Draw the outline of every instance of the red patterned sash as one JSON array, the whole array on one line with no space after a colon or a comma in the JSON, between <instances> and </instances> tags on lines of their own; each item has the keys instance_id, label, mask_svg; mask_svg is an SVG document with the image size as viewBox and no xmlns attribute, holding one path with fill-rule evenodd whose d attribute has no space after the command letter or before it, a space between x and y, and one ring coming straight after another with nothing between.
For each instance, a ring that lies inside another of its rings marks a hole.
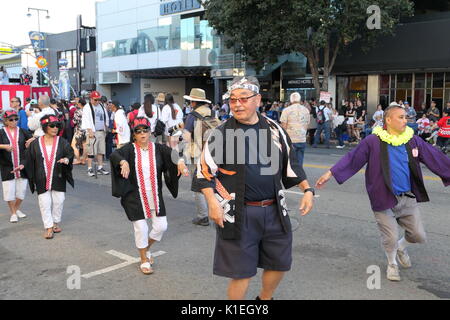
<instances>
[{"instance_id":1,"label":"red patterned sash","mask_svg":"<svg viewBox=\"0 0 450 320\"><path fill-rule=\"evenodd\" d=\"M11 145L13 148L12 155L13 165L13 169L16 169L20 164L20 160L19 153L20 151L18 142L19 138L19 128L15 128L17 129L13 132L11 132L6 126L5 130ZM16 171L15 174L15 178L18 179L21 177L20 172L21 171Z\"/></svg>"},{"instance_id":2,"label":"red patterned sash","mask_svg":"<svg viewBox=\"0 0 450 320\"><path fill-rule=\"evenodd\" d=\"M47 151L47 149L45 144L44 135L41 139L41 149L43 153L45 161L46 175L46 189L48 192L51 188L52 176L53 178L54 165L56 154L57 145L59 138L54 136L51 154L49 159L49 157Z\"/></svg>"}]
</instances>

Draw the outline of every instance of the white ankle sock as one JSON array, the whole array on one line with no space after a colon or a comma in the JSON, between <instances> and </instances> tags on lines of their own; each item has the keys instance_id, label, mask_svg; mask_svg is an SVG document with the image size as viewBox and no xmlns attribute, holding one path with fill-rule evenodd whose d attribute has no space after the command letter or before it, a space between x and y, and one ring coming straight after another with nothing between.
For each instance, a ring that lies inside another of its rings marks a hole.
<instances>
[{"instance_id":1,"label":"white ankle sock","mask_svg":"<svg viewBox=\"0 0 450 320\"><path fill-rule=\"evenodd\" d=\"M388 258L388 263L393 265L398 265L396 259L397 251L394 251L390 253L386 252L387 260Z\"/></svg>"},{"instance_id":2,"label":"white ankle sock","mask_svg":"<svg viewBox=\"0 0 450 320\"><path fill-rule=\"evenodd\" d=\"M405 238L404 236L398 243L398 246L399 250L404 251L409 244L410 244Z\"/></svg>"}]
</instances>

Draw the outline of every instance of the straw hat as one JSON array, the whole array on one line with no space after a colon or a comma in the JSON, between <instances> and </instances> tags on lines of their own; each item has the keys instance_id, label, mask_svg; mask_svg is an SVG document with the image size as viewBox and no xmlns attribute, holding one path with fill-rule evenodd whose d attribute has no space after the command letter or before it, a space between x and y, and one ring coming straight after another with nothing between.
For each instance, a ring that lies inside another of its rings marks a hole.
<instances>
[{"instance_id":1,"label":"straw hat","mask_svg":"<svg viewBox=\"0 0 450 320\"><path fill-rule=\"evenodd\" d=\"M398 106L396 107L400 107L402 106L397 103L398 102L393 102L391 103L390 103L389 107Z\"/></svg>"},{"instance_id":2,"label":"straw hat","mask_svg":"<svg viewBox=\"0 0 450 320\"><path fill-rule=\"evenodd\" d=\"M197 88L193 88L191 91L189 96L185 95L184 98L185 99L190 101L205 102L211 104L211 101L206 99L206 94L204 90L202 89Z\"/></svg>"},{"instance_id":3,"label":"straw hat","mask_svg":"<svg viewBox=\"0 0 450 320\"><path fill-rule=\"evenodd\" d=\"M157 101L165 102L165 94L163 93L159 93L156 100Z\"/></svg>"}]
</instances>

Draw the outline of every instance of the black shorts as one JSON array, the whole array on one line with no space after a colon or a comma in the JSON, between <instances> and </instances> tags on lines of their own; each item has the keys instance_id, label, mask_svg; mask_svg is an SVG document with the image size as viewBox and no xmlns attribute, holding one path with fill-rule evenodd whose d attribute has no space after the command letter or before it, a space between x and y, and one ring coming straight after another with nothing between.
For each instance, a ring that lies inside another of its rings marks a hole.
<instances>
[{"instance_id":1,"label":"black shorts","mask_svg":"<svg viewBox=\"0 0 450 320\"><path fill-rule=\"evenodd\" d=\"M245 279L254 277L257 273L258 268L270 271L274 271L285 272L290 271L292 263L292 232L285 233L282 227L276 204L268 207L256 207L246 206L244 212L241 234L241 240L223 240L217 234L214 262L214 274L220 276L235 279Z\"/></svg>"}]
</instances>

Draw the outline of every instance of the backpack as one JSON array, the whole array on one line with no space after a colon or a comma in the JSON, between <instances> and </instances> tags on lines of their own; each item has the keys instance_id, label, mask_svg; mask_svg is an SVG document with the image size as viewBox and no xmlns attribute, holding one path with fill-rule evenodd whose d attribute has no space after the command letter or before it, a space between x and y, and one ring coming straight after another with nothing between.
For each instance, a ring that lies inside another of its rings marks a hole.
<instances>
[{"instance_id":1,"label":"backpack","mask_svg":"<svg viewBox=\"0 0 450 320\"><path fill-rule=\"evenodd\" d=\"M318 109L318 110L316 114L316 120L317 124L323 124L325 121L325 116L324 111L325 107L321 109L320 108L319 106Z\"/></svg>"},{"instance_id":2,"label":"backpack","mask_svg":"<svg viewBox=\"0 0 450 320\"><path fill-rule=\"evenodd\" d=\"M196 139L194 136L191 142L190 150L191 158L195 158L199 157L205 144L210 132L216 128L221 125L221 121L213 115L211 111L208 116L206 111L211 110L201 110L205 108L199 107L196 111L192 111L190 114L200 121L201 121L202 131L201 148L195 144ZM195 134L195 129L194 132Z\"/></svg>"}]
</instances>

